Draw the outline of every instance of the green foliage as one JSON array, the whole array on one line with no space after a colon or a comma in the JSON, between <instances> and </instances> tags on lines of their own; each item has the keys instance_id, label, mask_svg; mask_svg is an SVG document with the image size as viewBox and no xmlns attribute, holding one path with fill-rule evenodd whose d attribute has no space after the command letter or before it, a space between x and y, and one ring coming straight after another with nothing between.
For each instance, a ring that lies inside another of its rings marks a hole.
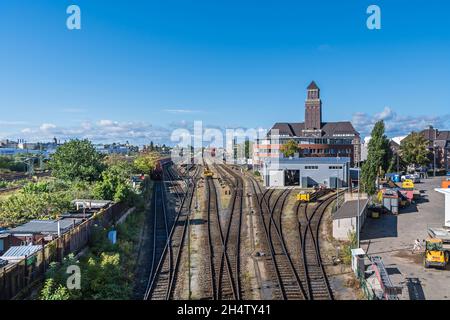
<instances>
[{"instance_id":1,"label":"green foliage","mask_svg":"<svg viewBox=\"0 0 450 320\"><path fill-rule=\"evenodd\" d=\"M18 225L33 219L54 219L61 213L69 209L70 207L70 198L66 195L58 193L38 193L20 192L12 195L6 199L0 201L0 225L7 227Z\"/></svg>"},{"instance_id":2,"label":"green foliage","mask_svg":"<svg viewBox=\"0 0 450 320\"><path fill-rule=\"evenodd\" d=\"M247 139L244 143L244 155L246 159L252 158L251 157L250 152L251 147L249 139L248 141Z\"/></svg>"},{"instance_id":3,"label":"green foliage","mask_svg":"<svg viewBox=\"0 0 450 320\"><path fill-rule=\"evenodd\" d=\"M366 192L371 195L375 194L376 190L376 186L375 184L377 177L383 175L388 168L390 160L391 154L389 146L389 141L386 136L384 122L381 120L376 123L371 134L371 139L368 145L368 157L362 167L361 178L362 185L363 185Z\"/></svg>"},{"instance_id":4,"label":"green foliage","mask_svg":"<svg viewBox=\"0 0 450 320\"><path fill-rule=\"evenodd\" d=\"M49 164L52 170L54 176L63 180L68 180L72 181L76 180L89 181L93 181L99 178L104 168L101 155L97 152L92 144L89 140L80 140L76 139L68 142L59 147L53 156Z\"/></svg>"},{"instance_id":5,"label":"green foliage","mask_svg":"<svg viewBox=\"0 0 450 320\"><path fill-rule=\"evenodd\" d=\"M49 182L45 181L41 181L39 182L35 182L37 183L30 182L23 186L22 190L20 190L24 193L33 194L48 192L49 192Z\"/></svg>"},{"instance_id":6,"label":"green foliage","mask_svg":"<svg viewBox=\"0 0 450 320\"><path fill-rule=\"evenodd\" d=\"M417 165L421 166L426 165L429 161L428 154L429 156L428 144L427 140L419 133L413 132L401 141L401 146L400 146L402 157L408 165Z\"/></svg>"},{"instance_id":7,"label":"green foliage","mask_svg":"<svg viewBox=\"0 0 450 320\"><path fill-rule=\"evenodd\" d=\"M393 154L389 164L388 170L387 172L391 173L396 172L400 172L406 169L407 165L400 154L400 152L397 153L399 154ZM397 162L398 160L398 164ZM398 171L397 169L398 167Z\"/></svg>"},{"instance_id":8,"label":"green foliage","mask_svg":"<svg viewBox=\"0 0 450 320\"><path fill-rule=\"evenodd\" d=\"M69 266L74 265L79 265L79 261L76 260L72 253L63 259L63 263L61 264L57 262L52 262L49 267L46 273L46 279L43 287L39 295L39 299L44 300L63 300L74 299L78 298L80 294L79 290L68 290L66 286L67 279L70 275L66 271Z\"/></svg>"},{"instance_id":9,"label":"green foliage","mask_svg":"<svg viewBox=\"0 0 450 320\"><path fill-rule=\"evenodd\" d=\"M28 221L34 219L53 219L59 217L57 216L71 208L70 201L77 198L92 198L92 183L78 181L46 180L37 182L26 182L22 189L9 197L0 201L0 225L7 227L14 226Z\"/></svg>"},{"instance_id":10,"label":"green foliage","mask_svg":"<svg viewBox=\"0 0 450 320\"><path fill-rule=\"evenodd\" d=\"M40 296L40 300L69 300L70 298L69 290L64 286L60 284L57 284L56 281L50 278L45 281L43 289L41 291Z\"/></svg>"},{"instance_id":11,"label":"green foliage","mask_svg":"<svg viewBox=\"0 0 450 320\"><path fill-rule=\"evenodd\" d=\"M143 153L138 156L137 157L134 162L134 165L138 173L143 174L148 174L152 172L156 165L156 161L158 160L160 156L158 153L154 152L150 152L146 153Z\"/></svg>"},{"instance_id":12,"label":"green foliage","mask_svg":"<svg viewBox=\"0 0 450 320\"><path fill-rule=\"evenodd\" d=\"M133 169L132 165L127 162L117 162L119 163L110 166L104 171L101 176L101 180L96 183L93 191L94 197L98 199L111 200L118 202L129 201L134 201L134 193L130 184L130 178L132 174Z\"/></svg>"},{"instance_id":13,"label":"green foliage","mask_svg":"<svg viewBox=\"0 0 450 320\"><path fill-rule=\"evenodd\" d=\"M345 264L350 265L352 257L351 250L356 248L357 246L357 236L355 231L349 231L348 235L349 241L348 243L343 246L342 255L342 260Z\"/></svg>"},{"instance_id":14,"label":"green foliage","mask_svg":"<svg viewBox=\"0 0 450 320\"><path fill-rule=\"evenodd\" d=\"M9 156L0 156L0 169L3 169L11 171L23 172L26 171L26 164L18 161L14 158Z\"/></svg>"},{"instance_id":15,"label":"green foliage","mask_svg":"<svg viewBox=\"0 0 450 320\"><path fill-rule=\"evenodd\" d=\"M8 183L5 181L0 181L0 189L3 189L8 187Z\"/></svg>"},{"instance_id":16,"label":"green foliage","mask_svg":"<svg viewBox=\"0 0 450 320\"><path fill-rule=\"evenodd\" d=\"M144 217L143 211L138 211L130 215L125 222L117 227L118 241L114 246L108 239L107 234L109 230L99 227L93 231L88 254L79 261L75 261L72 255L65 259L62 265L56 263L52 263L46 275L47 280L40 294L41 299L49 299L61 296L68 299L105 300L128 299L131 297L136 259L136 246L139 241L140 229L143 225ZM68 266L76 264L80 267L81 273L81 290L67 290L66 283L68 276L65 272ZM68 295L62 293L68 292Z\"/></svg>"},{"instance_id":17,"label":"green foliage","mask_svg":"<svg viewBox=\"0 0 450 320\"><path fill-rule=\"evenodd\" d=\"M294 156L295 153L299 152L299 150L298 143L294 140L291 139L280 147L280 151L284 154L285 157L290 157Z\"/></svg>"}]
</instances>

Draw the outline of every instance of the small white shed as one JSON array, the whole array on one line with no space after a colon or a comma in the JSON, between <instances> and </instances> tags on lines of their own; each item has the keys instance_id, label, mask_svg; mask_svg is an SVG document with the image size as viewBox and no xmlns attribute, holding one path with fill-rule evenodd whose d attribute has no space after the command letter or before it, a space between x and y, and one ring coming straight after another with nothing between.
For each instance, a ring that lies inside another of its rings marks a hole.
<instances>
[{"instance_id":1,"label":"small white shed","mask_svg":"<svg viewBox=\"0 0 450 320\"><path fill-rule=\"evenodd\" d=\"M351 200L345 202L333 215L333 237L336 239L345 241L350 239L348 237L349 233L355 231L357 227L357 222L358 200ZM366 216L369 199L365 198L366 199L360 199L359 208L359 229L361 230L364 224Z\"/></svg>"}]
</instances>

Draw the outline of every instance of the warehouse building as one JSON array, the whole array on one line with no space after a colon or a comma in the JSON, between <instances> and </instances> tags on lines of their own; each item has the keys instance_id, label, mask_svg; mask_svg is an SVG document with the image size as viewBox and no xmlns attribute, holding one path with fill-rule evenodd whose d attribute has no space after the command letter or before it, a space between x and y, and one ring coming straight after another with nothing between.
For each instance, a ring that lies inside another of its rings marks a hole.
<instances>
[{"instance_id":1,"label":"warehouse building","mask_svg":"<svg viewBox=\"0 0 450 320\"><path fill-rule=\"evenodd\" d=\"M350 163L350 158L346 157L326 158L283 158L279 158L265 159L262 164L262 173L265 187L273 187L296 186L303 188L309 188L317 186L322 186L330 188L343 187L347 187Z\"/></svg>"}]
</instances>

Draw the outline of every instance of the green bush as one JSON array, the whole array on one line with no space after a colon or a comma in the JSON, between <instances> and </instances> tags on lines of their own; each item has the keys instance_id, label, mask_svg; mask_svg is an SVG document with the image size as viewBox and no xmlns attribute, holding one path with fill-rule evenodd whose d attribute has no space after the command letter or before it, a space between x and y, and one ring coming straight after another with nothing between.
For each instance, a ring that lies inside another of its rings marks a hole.
<instances>
[{"instance_id":1,"label":"green bush","mask_svg":"<svg viewBox=\"0 0 450 320\"><path fill-rule=\"evenodd\" d=\"M52 263L46 275L46 281L44 286L40 293L40 299L51 300L76 299L97 300L106 300L127 299L131 298L134 277L136 245L139 241L140 228L143 224L144 216L143 211L137 211L130 215L124 223L117 226L117 230L118 240L116 244L112 244L107 237L109 229L98 227L93 231L90 243L89 251L85 257L76 262L72 255L65 259L63 264ZM67 267L72 264L76 264L80 267L81 273L81 290L67 290L66 283L68 276L65 272Z\"/></svg>"},{"instance_id":2,"label":"green bush","mask_svg":"<svg viewBox=\"0 0 450 320\"><path fill-rule=\"evenodd\" d=\"M357 246L357 239L356 232L354 231L349 231L348 235L349 241L343 246L342 255L342 260L344 264L351 265L351 261L352 257L351 250L356 248Z\"/></svg>"}]
</instances>

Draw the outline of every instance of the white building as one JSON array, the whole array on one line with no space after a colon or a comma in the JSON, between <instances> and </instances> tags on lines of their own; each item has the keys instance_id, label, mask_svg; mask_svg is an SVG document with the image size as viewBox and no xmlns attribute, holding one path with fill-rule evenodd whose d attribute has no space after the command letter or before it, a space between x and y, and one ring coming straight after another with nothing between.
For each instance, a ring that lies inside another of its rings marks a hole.
<instances>
[{"instance_id":1,"label":"white building","mask_svg":"<svg viewBox=\"0 0 450 320\"><path fill-rule=\"evenodd\" d=\"M350 163L350 157L323 158L304 157L300 158L269 158L262 161L262 173L265 187L298 186L304 188L308 188L321 185L332 188L347 186Z\"/></svg>"},{"instance_id":2,"label":"white building","mask_svg":"<svg viewBox=\"0 0 450 320\"><path fill-rule=\"evenodd\" d=\"M366 218L367 214L368 198L364 198L359 200L359 222L357 220L358 204L358 200L354 200L346 201L333 215L333 238L346 241L351 239L348 238L350 232L355 232L359 223L359 228L361 230Z\"/></svg>"}]
</instances>

